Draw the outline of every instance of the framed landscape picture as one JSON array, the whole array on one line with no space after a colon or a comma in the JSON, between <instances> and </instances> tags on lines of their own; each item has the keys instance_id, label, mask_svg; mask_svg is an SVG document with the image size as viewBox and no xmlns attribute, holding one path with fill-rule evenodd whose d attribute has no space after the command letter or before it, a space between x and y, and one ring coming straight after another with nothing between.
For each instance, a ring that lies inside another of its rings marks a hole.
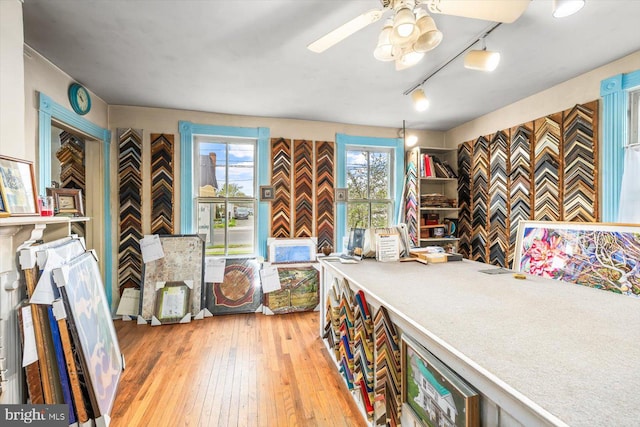
<instances>
[{"instance_id":1,"label":"framed landscape picture","mask_svg":"<svg viewBox=\"0 0 640 427\"><path fill-rule=\"evenodd\" d=\"M535 221L521 221L518 226L513 269L516 271L605 290L634 297L640 298L640 225Z\"/></svg>"},{"instance_id":2,"label":"framed landscape picture","mask_svg":"<svg viewBox=\"0 0 640 427\"><path fill-rule=\"evenodd\" d=\"M316 252L317 240L313 238L271 238L267 240L268 252L268 261L274 263L290 263L311 262L316 260Z\"/></svg>"},{"instance_id":3,"label":"framed landscape picture","mask_svg":"<svg viewBox=\"0 0 640 427\"><path fill-rule=\"evenodd\" d=\"M276 314L303 311L313 311L319 303L319 271L312 266L302 266L298 267L278 267L279 278L282 288L279 290L264 294L264 302L266 307Z\"/></svg>"},{"instance_id":4,"label":"framed landscape picture","mask_svg":"<svg viewBox=\"0 0 640 427\"><path fill-rule=\"evenodd\" d=\"M54 199L54 207L56 214L70 216L83 216L84 212L82 200L82 195L81 190L77 189L63 188L47 188L46 191L48 196L52 196Z\"/></svg>"},{"instance_id":5,"label":"framed landscape picture","mask_svg":"<svg viewBox=\"0 0 640 427\"><path fill-rule=\"evenodd\" d=\"M410 407L415 416L424 426L435 427L445 426L468 427L476 427L480 426L479 401L479 394L468 385L465 381L452 371L427 350L404 333L401 338L402 344L402 401Z\"/></svg>"},{"instance_id":6,"label":"framed landscape picture","mask_svg":"<svg viewBox=\"0 0 640 427\"><path fill-rule=\"evenodd\" d=\"M2 208L0 212L10 213L11 216L19 216L38 215L39 211L33 164L32 162L4 156L0 156L0 188L2 203Z\"/></svg>"}]
</instances>

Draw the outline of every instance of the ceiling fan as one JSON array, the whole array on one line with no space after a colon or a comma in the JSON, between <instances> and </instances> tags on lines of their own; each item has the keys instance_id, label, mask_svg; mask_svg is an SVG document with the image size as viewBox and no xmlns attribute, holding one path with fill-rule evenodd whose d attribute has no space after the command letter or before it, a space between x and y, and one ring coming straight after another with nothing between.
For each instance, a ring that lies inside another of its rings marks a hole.
<instances>
[{"instance_id":1,"label":"ceiling fan","mask_svg":"<svg viewBox=\"0 0 640 427\"><path fill-rule=\"evenodd\" d=\"M313 52L320 53L340 42L361 29L380 20L386 12L393 11L393 17L386 21L378 39L378 43L374 52L376 59L383 61L395 61L397 70L406 69L418 63L426 53L439 45L443 37L442 33L438 30L430 13L450 15L506 23L511 23L518 19L526 9L531 0L380 0L381 8L367 11L330 32L308 45L307 48Z\"/></svg>"}]
</instances>

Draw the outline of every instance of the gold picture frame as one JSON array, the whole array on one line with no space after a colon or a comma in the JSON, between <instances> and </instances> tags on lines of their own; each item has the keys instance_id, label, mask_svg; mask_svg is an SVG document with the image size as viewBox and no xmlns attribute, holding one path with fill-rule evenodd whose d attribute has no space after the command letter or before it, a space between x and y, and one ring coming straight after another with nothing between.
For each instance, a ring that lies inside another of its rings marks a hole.
<instances>
[{"instance_id":1,"label":"gold picture frame","mask_svg":"<svg viewBox=\"0 0 640 427\"><path fill-rule=\"evenodd\" d=\"M2 202L1 216L32 216L39 215L39 208L33 162L25 160L4 156L0 156L0 198Z\"/></svg>"},{"instance_id":2,"label":"gold picture frame","mask_svg":"<svg viewBox=\"0 0 640 427\"><path fill-rule=\"evenodd\" d=\"M67 216L72 216L79 217L84 216L84 211L83 207L81 189L57 188L47 188L46 191L48 196L52 196L54 199L54 208L56 215Z\"/></svg>"}]
</instances>

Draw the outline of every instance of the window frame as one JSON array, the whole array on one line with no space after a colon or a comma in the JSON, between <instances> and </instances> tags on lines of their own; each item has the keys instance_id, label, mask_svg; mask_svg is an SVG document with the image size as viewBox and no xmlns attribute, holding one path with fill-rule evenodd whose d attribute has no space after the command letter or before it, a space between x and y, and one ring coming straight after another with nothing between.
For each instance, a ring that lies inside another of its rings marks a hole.
<instances>
[{"instance_id":1,"label":"window frame","mask_svg":"<svg viewBox=\"0 0 640 427\"><path fill-rule=\"evenodd\" d=\"M224 242L224 254L215 256L222 256L231 258L238 257L255 256L258 248L257 235L257 219L255 213L252 218L253 228L254 229L252 242L253 252L245 254L235 255L229 255L229 222L226 214L229 209L228 204L245 203L253 203L254 214L257 209L258 205L257 166L257 149L258 143L257 139L251 138L223 137L219 136L199 135L194 135L194 160L200 161L201 149L200 143L223 144L225 147L224 171L225 179L225 184L229 185L229 154L230 146L235 145L245 145L251 147L253 154L253 170L251 186L252 190L252 195L240 196L217 196L213 197L207 196L200 196L199 190L201 167L195 168L194 172L196 179L194 182L195 199L194 204L199 207L200 203L221 203L224 207L225 213ZM199 225L199 214L197 211L196 216L196 225Z\"/></svg>"},{"instance_id":2,"label":"window frame","mask_svg":"<svg viewBox=\"0 0 640 427\"><path fill-rule=\"evenodd\" d=\"M386 138L358 136L336 133L336 188L346 188L346 152L348 148L353 147L379 148L384 147L391 148L393 152L392 170L392 183L391 187L393 204L392 209L392 224L397 224L400 217L402 191L402 187L404 183L404 146L402 138ZM346 235L346 203L337 203L336 208L335 220L336 228L336 247L338 251L343 251L343 240Z\"/></svg>"},{"instance_id":3,"label":"window frame","mask_svg":"<svg viewBox=\"0 0 640 427\"><path fill-rule=\"evenodd\" d=\"M640 69L632 72L613 76L601 81L600 86L600 94L602 98L601 116L602 122L602 127L601 131L602 141L600 145L601 153L601 170L605 172L600 172L601 184L600 207L601 213L600 221L614 223L618 221L618 215L624 160L625 147L629 142L629 123L631 119L629 112L630 92L640 88Z\"/></svg>"},{"instance_id":4,"label":"window frame","mask_svg":"<svg viewBox=\"0 0 640 427\"><path fill-rule=\"evenodd\" d=\"M388 153L390 158L389 166L390 170L394 168L395 154L394 150L390 147L355 146L351 145L347 145L345 148L345 187L348 188L348 184L346 181L346 153L350 151L367 153L367 192L370 196L370 186L371 168L370 157L371 153L380 153L384 152ZM391 197L383 199L373 199L369 198L361 199L354 199L349 196L346 203L346 214L348 217L349 207L350 204L362 203L369 205L369 228L371 225L371 214L372 204L390 204L390 212L394 212L394 204L395 200ZM393 195L395 178L391 172L389 179L389 196L394 196ZM394 216L392 214L389 221L394 222Z\"/></svg>"},{"instance_id":5,"label":"window frame","mask_svg":"<svg viewBox=\"0 0 640 427\"><path fill-rule=\"evenodd\" d=\"M195 136L219 138L244 138L256 140L255 174L256 180L254 195L257 210L254 212L256 224L256 256L266 257L266 245L269 221L269 203L260 200L257 190L260 186L268 185L269 181L268 171L269 167L269 138L270 132L269 128L251 128L197 124L186 121L179 121L180 141L180 234L195 234L197 222L196 213L197 195L195 191L194 173L195 157Z\"/></svg>"}]
</instances>

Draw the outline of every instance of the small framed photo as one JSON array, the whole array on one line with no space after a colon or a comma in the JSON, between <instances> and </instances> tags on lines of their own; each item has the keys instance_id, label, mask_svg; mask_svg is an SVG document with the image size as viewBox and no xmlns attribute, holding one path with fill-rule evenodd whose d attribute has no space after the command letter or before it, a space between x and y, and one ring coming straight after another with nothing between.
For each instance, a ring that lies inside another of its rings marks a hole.
<instances>
[{"instance_id":1,"label":"small framed photo","mask_svg":"<svg viewBox=\"0 0 640 427\"><path fill-rule=\"evenodd\" d=\"M33 164L31 161L17 159L0 155L0 205L0 216L7 216L6 214L13 216L18 216L39 215L39 210Z\"/></svg>"},{"instance_id":2,"label":"small framed photo","mask_svg":"<svg viewBox=\"0 0 640 427\"><path fill-rule=\"evenodd\" d=\"M270 201L275 199L275 190L274 186L261 186L260 189L260 199L263 201Z\"/></svg>"},{"instance_id":3,"label":"small framed photo","mask_svg":"<svg viewBox=\"0 0 640 427\"><path fill-rule=\"evenodd\" d=\"M335 201L340 203L341 202L347 202L348 200L348 189L346 188L336 188L335 191Z\"/></svg>"},{"instance_id":4,"label":"small framed photo","mask_svg":"<svg viewBox=\"0 0 640 427\"><path fill-rule=\"evenodd\" d=\"M73 216L84 216L84 211L82 201L81 190L77 189L59 188L46 188L47 195L54 197L54 207L56 215Z\"/></svg>"}]
</instances>

